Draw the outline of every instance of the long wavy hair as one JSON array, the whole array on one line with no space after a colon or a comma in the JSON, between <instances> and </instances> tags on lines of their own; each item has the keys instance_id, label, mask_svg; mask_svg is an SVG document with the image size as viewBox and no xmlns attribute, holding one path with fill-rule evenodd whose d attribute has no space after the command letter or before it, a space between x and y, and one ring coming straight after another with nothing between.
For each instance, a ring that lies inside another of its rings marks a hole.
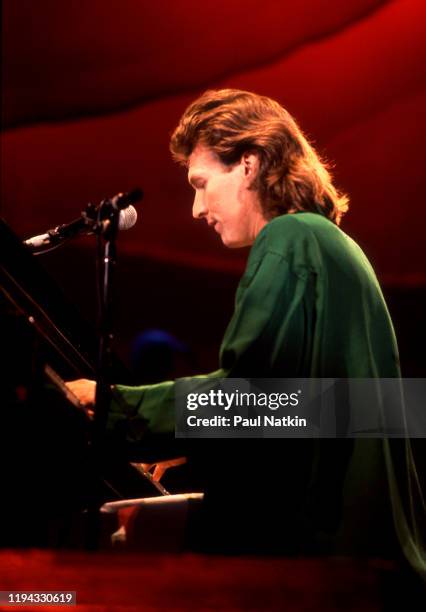
<instances>
[{"instance_id":1,"label":"long wavy hair","mask_svg":"<svg viewBox=\"0 0 426 612\"><path fill-rule=\"evenodd\" d=\"M259 172L251 188L257 190L265 217L270 219L283 214L299 211L319 212L337 224L348 209L348 198L334 187L328 167L305 137L294 119L282 106L272 99L249 92L234 89L208 90L186 109L171 138L170 147L173 158L187 167L189 157L197 144L205 145L215 152L224 164L231 167L240 160L245 152L255 152L259 158Z\"/></svg>"}]
</instances>

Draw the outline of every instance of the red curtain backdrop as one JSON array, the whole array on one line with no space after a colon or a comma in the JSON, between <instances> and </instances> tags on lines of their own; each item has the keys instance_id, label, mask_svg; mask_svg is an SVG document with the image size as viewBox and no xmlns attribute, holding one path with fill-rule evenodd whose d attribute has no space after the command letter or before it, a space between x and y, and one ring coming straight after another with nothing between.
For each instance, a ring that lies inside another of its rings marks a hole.
<instances>
[{"instance_id":1,"label":"red curtain backdrop","mask_svg":"<svg viewBox=\"0 0 426 612\"><path fill-rule=\"evenodd\" d=\"M23 238L74 218L87 203L141 185L146 197L140 208L140 221L121 242L122 252L169 262L223 270L241 270L246 252L225 250L216 234L191 218L192 194L183 170L172 163L168 151L169 135L187 104L206 88L229 87L243 88L277 98L296 118L321 153L335 165L336 184L351 196L351 208L341 226L363 246L385 284L426 285L424 245L426 213L423 181L425 129L426 4L421 0L312 0L284 1L224 0L152 2L138 0L74 2L7 0L3 1L3 56L2 215ZM84 248L84 240L74 248Z\"/></svg>"}]
</instances>

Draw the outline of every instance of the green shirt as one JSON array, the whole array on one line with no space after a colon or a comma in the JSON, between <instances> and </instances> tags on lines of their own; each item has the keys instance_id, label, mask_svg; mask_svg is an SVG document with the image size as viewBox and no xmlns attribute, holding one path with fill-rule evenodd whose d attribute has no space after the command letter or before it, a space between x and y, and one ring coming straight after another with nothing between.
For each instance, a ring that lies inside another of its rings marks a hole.
<instances>
[{"instance_id":1,"label":"green shirt","mask_svg":"<svg viewBox=\"0 0 426 612\"><path fill-rule=\"evenodd\" d=\"M333 223L320 214L304 212L276 217L260 231L250 252L246 269L237 289L234 312L221 343L218 371L205 375L192 380L219 377L291 378L296 377L399 377L398 353L394 331L381 290L373 269L359 246ZM110 426L127 419L129 439L139 439L147 429L152 433L166 433L174 430L174 381L167 381L159 384L136 387L117 385L110 415Z\"/></svg>"}]
</instances>

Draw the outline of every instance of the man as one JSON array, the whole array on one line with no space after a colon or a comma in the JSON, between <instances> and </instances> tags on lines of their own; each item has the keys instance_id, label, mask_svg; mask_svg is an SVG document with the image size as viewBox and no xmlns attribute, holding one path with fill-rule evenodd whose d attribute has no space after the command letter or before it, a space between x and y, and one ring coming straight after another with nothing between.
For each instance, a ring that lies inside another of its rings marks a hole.
<instances>
[{"instance_id":1,"label":"man","mask_svg":"<svg viewBox=\"0 0 426 612\"><path fill-rule=\"evenodd\" d=\"M339 224L348 207L348 199L334 188L330 174L291 116L276 101L248 92L229 89L207 92L187 108L171 138L171 154L188 169L188 179L195 191L193 217L207 221L228 248L252 246L246 269L237 290L235 310L220 347L220 369L206 377L292 378L297 377L399 377L398 353L392 325L379 285L369 262L357 244L339 229ZM332 534L339 526L342 485L352 450L349 441L331 440L316 446L311 440L270 440L208 440L189 449L204 476L206 492L205 513L199 535L205 548L225 551L294 553L317 548L323 534ZM110 427L124 427L129 441L138 440L146 427L155 434L174 430L174 381L141 387L116 386L115 392L121 400L111 406ZM69 385L86 405L94 402L94 382L77 381Z\"/></svg>"}]
</instances>

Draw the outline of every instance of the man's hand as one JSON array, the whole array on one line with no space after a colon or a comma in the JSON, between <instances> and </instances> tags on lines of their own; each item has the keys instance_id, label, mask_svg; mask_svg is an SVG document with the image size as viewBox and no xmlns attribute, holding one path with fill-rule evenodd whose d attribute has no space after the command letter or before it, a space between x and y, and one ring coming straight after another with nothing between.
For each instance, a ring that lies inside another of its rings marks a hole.
<instances>
[{"instance_id":1,"label":"man's hand","mask_svg":"<svg viewBox=\"0 0 426 612\"><path fill-rule=\"evenodd\" d=\"M84 379L78 379L78 380L67 382L66 385L71 392L77 397L82 406L88 409L93 408L95 404L96 386L96 382L92 380Z\"/></svg>"}]
</instances>

